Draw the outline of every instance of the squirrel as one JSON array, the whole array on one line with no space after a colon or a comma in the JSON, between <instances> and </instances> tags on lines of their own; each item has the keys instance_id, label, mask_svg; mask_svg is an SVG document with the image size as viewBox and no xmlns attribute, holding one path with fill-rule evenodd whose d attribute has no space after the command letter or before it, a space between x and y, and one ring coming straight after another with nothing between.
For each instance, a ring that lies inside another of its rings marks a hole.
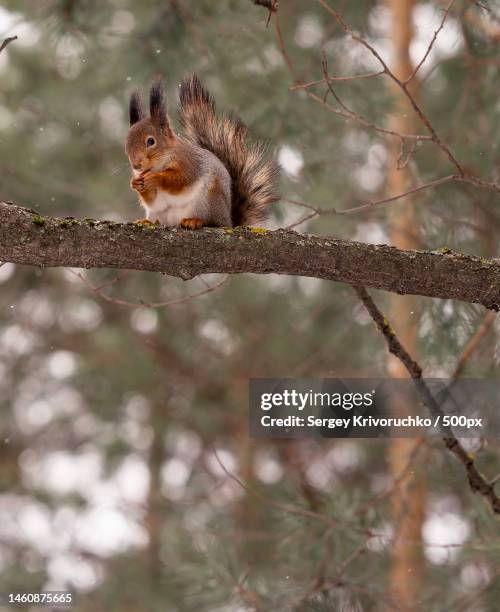
<instances>
[{"instance_id":1,"label":"squirrel","mask_svg":"<svg viewBox=\"0 0 500 612\"><path fill-rule=\"evenodd\" d=\"M266 219L269 206L278 200L276 185L279 176L278 163L266 155L266 149L261 143L247 144L247 128L235 114L217 115L213 96L202 85L195 74L184 78L180 86L179 118L184 131L182 136L174 133L168 116L162 79L158 78L150 87L150 118L145 115L139 92L132 92L129 105L130 125L125 147L133 172L131 188L139 194L140 202L146 212L146 218L135 222L187 228L246 226L260 224Z\"/></svg>"}]
</instances>

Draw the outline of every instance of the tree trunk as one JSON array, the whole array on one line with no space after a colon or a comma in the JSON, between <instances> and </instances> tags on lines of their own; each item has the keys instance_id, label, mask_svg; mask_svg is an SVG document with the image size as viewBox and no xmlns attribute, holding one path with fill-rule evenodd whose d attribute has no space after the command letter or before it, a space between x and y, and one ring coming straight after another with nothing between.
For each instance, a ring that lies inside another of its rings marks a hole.
<instances>
[{"instance_id":1,"label":"tree trunk","mask_svg":"<svg viewBox=\"0 0 500 612\"><path fill-rule=\"evenodd\" d=\"M409 439L395 439L390 441L389 456L390 468L394 482L398 483L393 495L393 520L395 527L395 536L389 589L398 610L409 612L417 608L419 585L422 579L423 565L421 538L422 523L424 518L425 484L418 470L408 468L419 440ZM412 73L412 65L409 52L413 34L412 15L415 0L385 0L392 15L391 35L393 47L393 71L399 79L407 79ZM389 230L392 244L402 249L415 249L419 247L418 230L418 220L411 198L391 209ZM390 319L401 342L412 355L416 355L416 336L417 328L416 301L413 296L391 296ZM415 116L400 88L394 87L392 92L395 97L394 112L390 119L390 128L400 133L411 133L417 128ZM388 174L389 195L406 192L412 185L410 164L399 169L395 162ZM389 354L387 360L388 373L395 378L406 378L408 374L402 362ZM395 141L391 158L396 160L400 154L399 143ZM415 95L416 80L412 80L409 86ZM395 404L392 409L396 413L402 408Z\"/></svg>"}]
</instances>

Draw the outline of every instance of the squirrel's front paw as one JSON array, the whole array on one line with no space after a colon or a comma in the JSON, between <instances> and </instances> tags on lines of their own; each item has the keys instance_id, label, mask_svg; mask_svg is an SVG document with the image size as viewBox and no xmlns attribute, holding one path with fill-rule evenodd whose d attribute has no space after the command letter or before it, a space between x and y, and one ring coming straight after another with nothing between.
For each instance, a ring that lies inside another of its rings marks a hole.
<instances>
[{"instance_id":1,"label":"squirrel's front paw","mask_svg":"<svg viewBox=\"0 0 500 612\"><path fill-rule=\"evenodd\" d=\"M140 193L145 193L149 191L157 189L161 183L161 178L158 174L151 172L147 172L137 177L132 179L130 184L132 189Z\"/></svg>"},{"instance_id":2,"label":"squirrel's front paw","mask_svg":"<svg viewBox=\"0 0 500 612\"><path fill-rule=\"evenodd\" d=\"M155 190L161 186L161 177L157 173L151 172L147 172L140 176L142 180L142 184L145 191Z\"/></svg>"},{"instance_id":3,"label":"squirrel's front paw","mask_svg":"<svg viewBox=\"0 0 500 612\"><path fill-rule=\"evenodd\" d=\"M146 191L144 183L143 177L138 177L131 180L130 185L132 189L141 193L145 191Z\"/></svg>"},{"instance_id":4,"label":"squirrel's front paw","mask_svg":"<svg viewBox=\"0 0 500 612\"><path fill-rule=\"evenodd\" d=\"M204 221L198 218L183 218L180 223L180 227L194 230L202 228L204 225Z\"/></svg>"}]
</instances>

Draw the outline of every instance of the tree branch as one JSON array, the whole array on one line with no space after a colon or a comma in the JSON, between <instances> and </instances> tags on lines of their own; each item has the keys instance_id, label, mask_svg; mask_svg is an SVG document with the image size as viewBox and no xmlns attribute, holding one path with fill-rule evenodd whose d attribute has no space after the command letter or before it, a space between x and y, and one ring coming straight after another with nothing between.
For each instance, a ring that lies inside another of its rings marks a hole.
<instances>
[{"instance_id":1,"label":"tree branch","mask_svg":"<svg viewBox=\"0 0 500 612\"><path fill-rule=\"evenodd\" d=\"M385 245L373 245L327 237L304 235L285 230L269 231L258 228L215 228L196 231L141 226L131 223L124 224L86 219L43 217L32 211L12 204L0 202L0 261L47 267L103 268L129 269L160 272L188 280L203 273L272 273L304 276L365 286L402 294L412 294L481 304L494 311L500 308L500 262L452 252L446 248L435 251L406 251Z\"/></svg>"},{"instance_id":2,"label":"tree branch","mask_svg":"<svg viewBox=\"0 0 500 612\"><path fill-rule=\"evenodd\" d=\"M458 360L454 371L452 375L453 378L458 378L462 373L465 368L470 357L477 349L483 339L489 332L496 318L496 313L489 311L486 314L481 325L474 334L468 341L464 348L464 349Z\"/></svg>"},{"instance_id":3,"label":"tree branch","mask_svg":"<svg viewBox=\"0 0 500 612\"><path fill-rule=\"evenodd\" d=\"M387 320L364 287L354 287L355 291L367 310L378 329L384 337L390 352L401 361L412 379L416 381L419 394L433 416L442 412L440 407L422 378L422 370L420 366L405 349L391 328ZM494 482L488 482L478 470L473 458L463 447L450 428L443 428L445 435L442 439L445 445L463 465L467 474L470 489L484 497L495 514L500 514L500 498L496 495Z\"/></svg>"}]
</instances>

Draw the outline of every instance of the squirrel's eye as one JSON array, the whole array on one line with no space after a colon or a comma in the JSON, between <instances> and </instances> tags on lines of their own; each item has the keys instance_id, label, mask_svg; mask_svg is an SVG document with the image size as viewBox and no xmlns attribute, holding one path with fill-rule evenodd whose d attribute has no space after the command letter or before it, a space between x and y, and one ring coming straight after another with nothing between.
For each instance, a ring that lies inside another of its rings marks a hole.
<instances>
[{"instance_id":1,"label":"squirrel's eye","mask_svg":"<svg viewBox=\"0 0 500 612\"><path fill-rule=\"evenodd\" d=\"M155 139L152 137L148 137L146 142L146 146L149 147L151 147L155 145L156 143Z\"/></svg>"}]
</instances>

